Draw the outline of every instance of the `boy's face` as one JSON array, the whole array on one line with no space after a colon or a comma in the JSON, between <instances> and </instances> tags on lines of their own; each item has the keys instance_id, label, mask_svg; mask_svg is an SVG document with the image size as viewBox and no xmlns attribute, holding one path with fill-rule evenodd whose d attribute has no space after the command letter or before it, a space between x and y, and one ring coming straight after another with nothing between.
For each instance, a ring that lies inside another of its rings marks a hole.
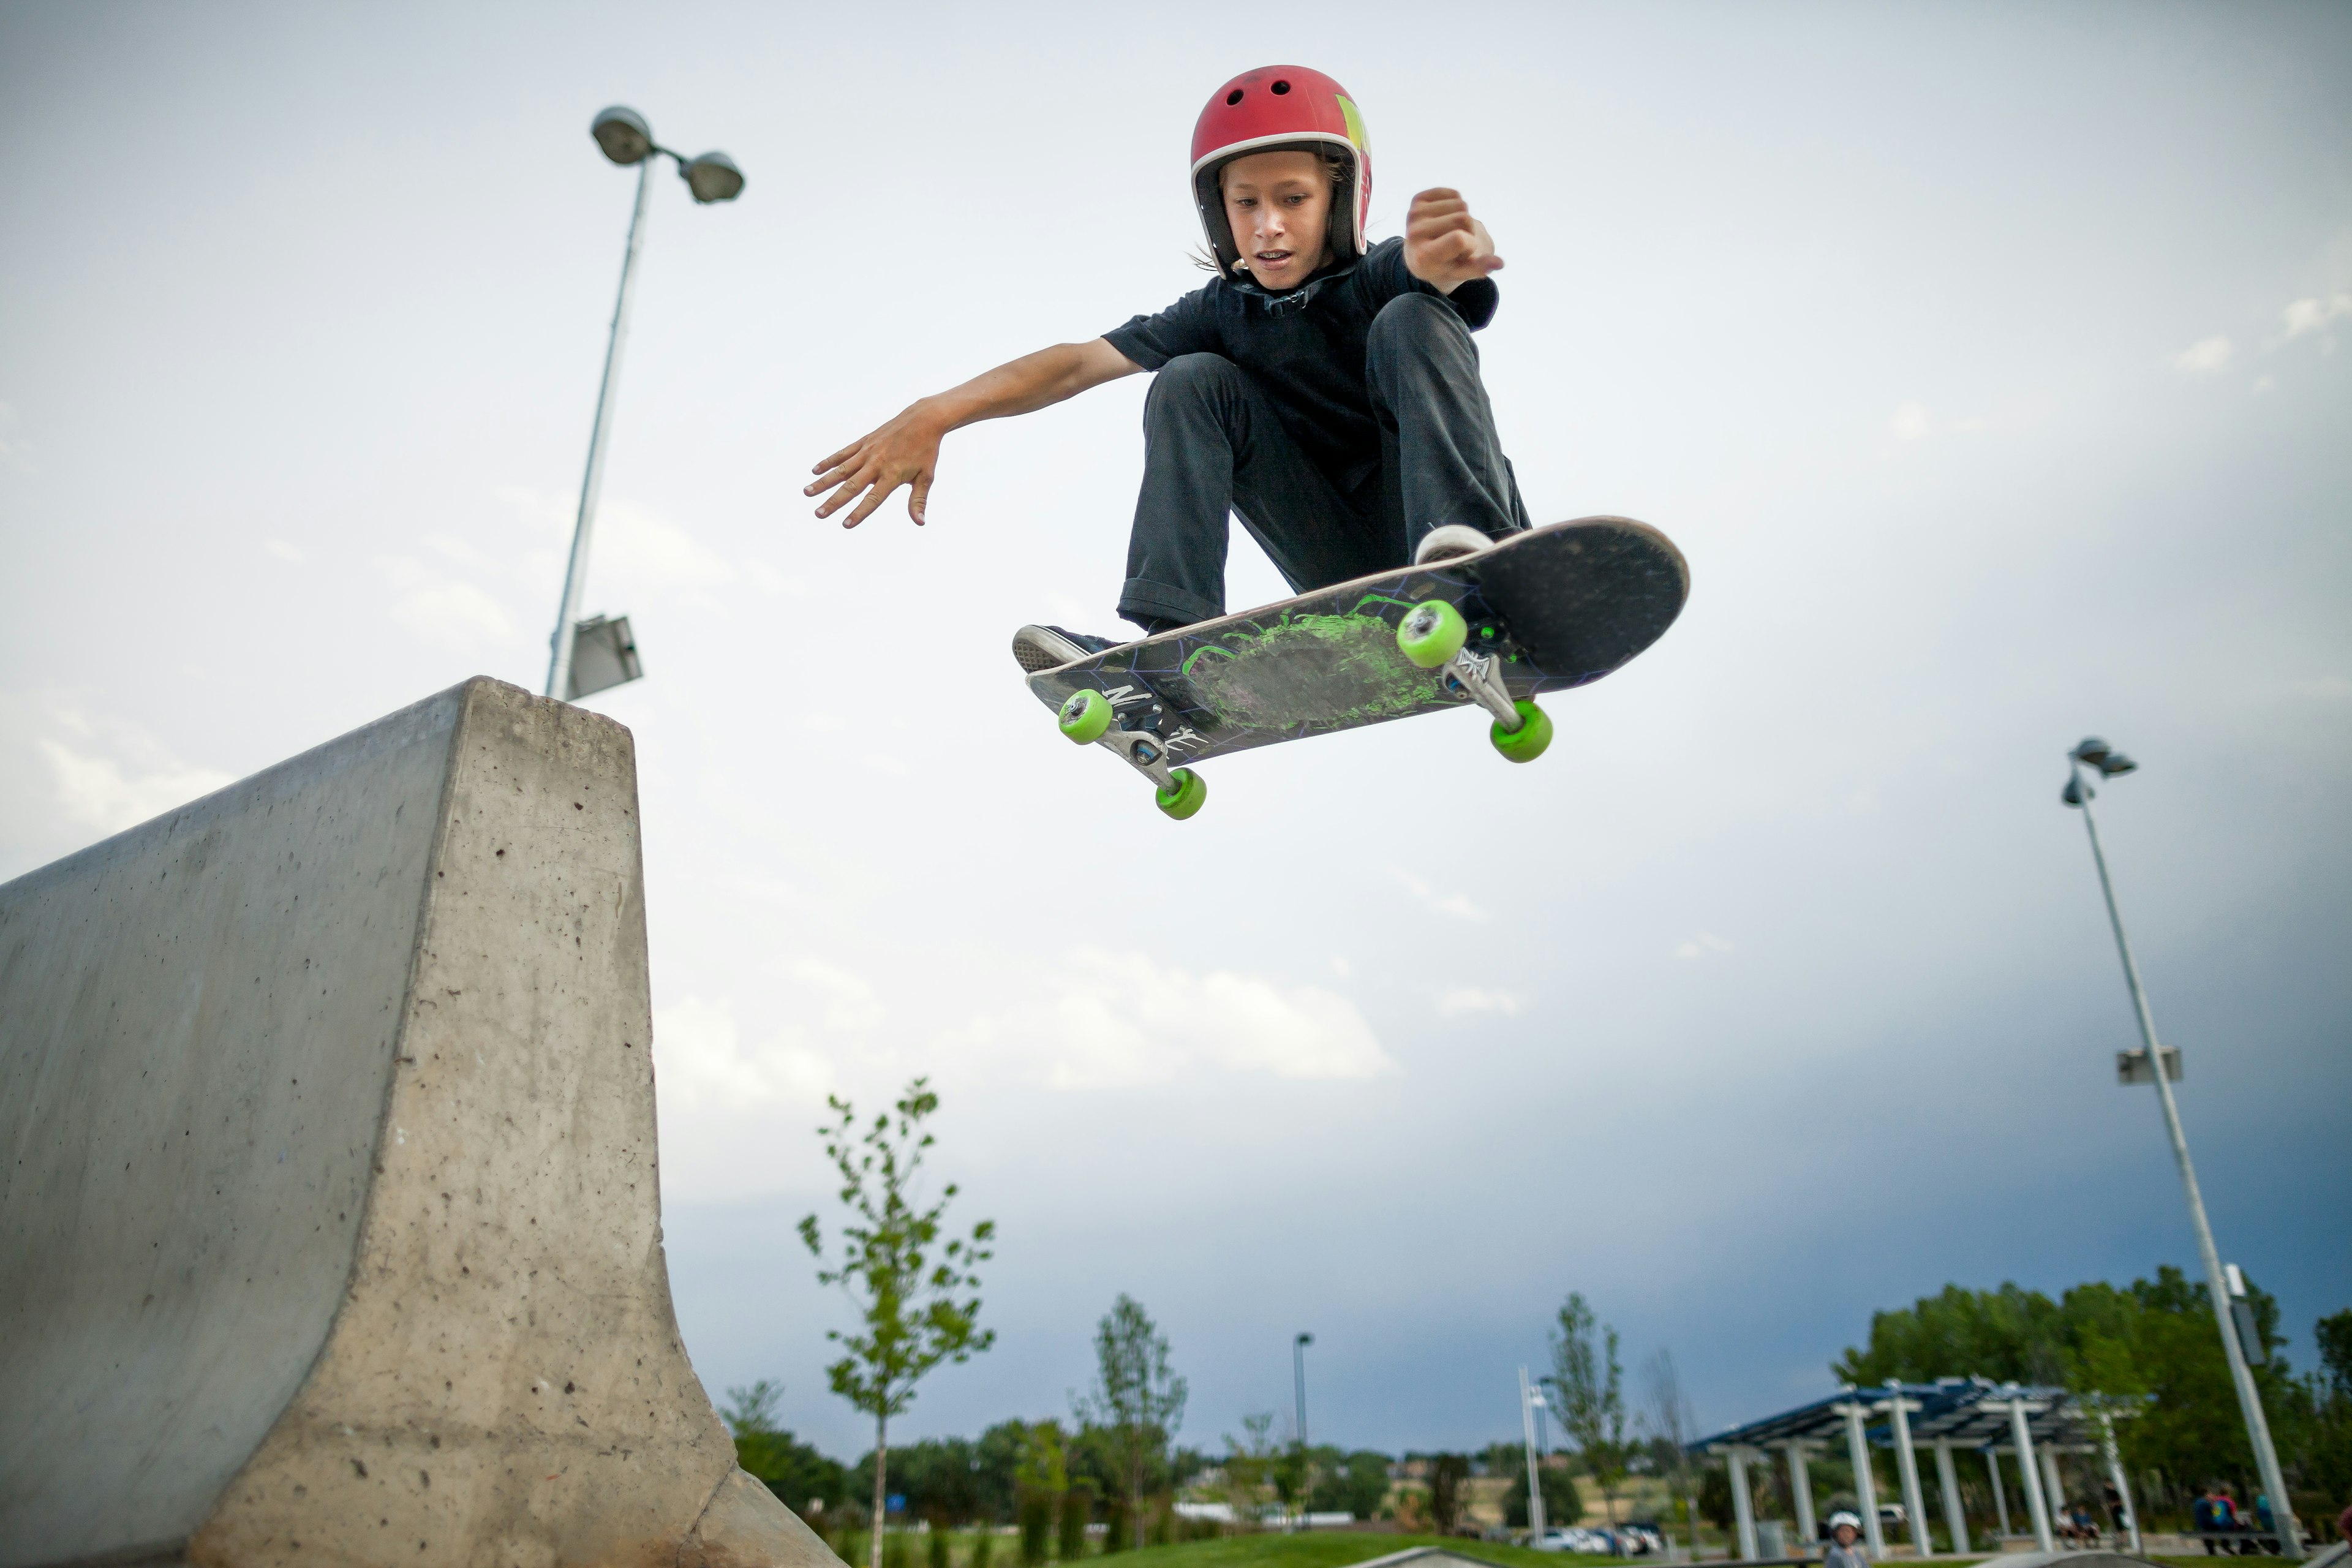
<instances>
[{"instance_id":1,"label":"boy's face","mask_svg":"<svg viewBox=\"0 0 2352 1568\"><path fill-rule=\"evenodd\" d=\"M1328 239L1332 187L1322 157L1308 151L1276 151L1245 155L1225 165L1220 175L1226 216L1245 266L1261 287L1283 290L1304 281L1328 259Z\"/></svg>"}]
</instances>

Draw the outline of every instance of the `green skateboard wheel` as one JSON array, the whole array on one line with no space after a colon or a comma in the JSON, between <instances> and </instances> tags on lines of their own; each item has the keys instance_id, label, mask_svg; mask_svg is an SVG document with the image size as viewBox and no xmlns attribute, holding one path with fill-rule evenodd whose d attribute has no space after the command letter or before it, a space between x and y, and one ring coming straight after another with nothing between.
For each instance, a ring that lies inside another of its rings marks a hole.
<instances>
[{"instance_id":1,"label":"green skateboard wheel","mask_svg":"<svg viewBox=\"0 0 2352 1568\"><path fill-rule=\"evenodd\" d=\"M1490 740L1495 748L1507 760L1517 763L1531 762L1543 753L1553 737L1553 724L1549 716L1533 700L1521 699L1514 704L1522 722L1517 730L1506 731L1498 721L1490 726Z\"/></svg>"},{"instance_id":2,"label":"green skateboard wheel","mask_svg":"<svg viewBox=\"0 0 2352 1568\"><path fill-rule=\"evenodd\" d=\"M1407 613L1397 630L1397 643L1409 660L1422 668L1434 668L1447 662L1464 647L1469 630L1462 615L1450 602L1440 599L1421 603Z\"/></svg>"},{"instance_id":3,"label":"green skateboard wheel","mask_svg":"<svg viewBox=\"0 0 2352 1568\"><path fill-rule=\"evenodd\" d=\"M1172 790L1161 789L1155 792L1156 803L1160 810L1171 818L1182 821L1197 813L1205 800L1206 789L1205 779L1191 770L1180 768L1172 771L1171 775L1175 786Z\"/></svg>"},{"instance_id":4,"label":"green skateboard wheel","mask_svg":"<svg viewBox=\"0 0 2352 1568\"><path fill-rule=\"evenodd\" d=\"M1113 717L1112 705L1100 691L1087 689L1073 694L1062 706L1058 714L1058 723L1062 733L1076 743L1086 744L1098 740L1109 729Z\"/></svg>"}]
</instances>

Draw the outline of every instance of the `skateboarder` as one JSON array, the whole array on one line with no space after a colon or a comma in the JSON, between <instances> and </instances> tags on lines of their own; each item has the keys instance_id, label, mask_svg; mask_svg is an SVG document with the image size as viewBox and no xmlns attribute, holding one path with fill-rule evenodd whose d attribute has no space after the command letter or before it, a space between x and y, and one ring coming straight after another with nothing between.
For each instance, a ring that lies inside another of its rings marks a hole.
<instances>
[{"instance_id":1,"label":"skateboarder","mask_svg":"<svg viewBox=\"0 0 2352 1568\"><path fill-rule=\"evenodd\" d=\"M1364 232L1372 180L1363 119L1338 82L1307 68L1279 66L1248 71L1221 87L1198 117L1192 149L1192 188L1217 278L1156 315L1140 315L1093 341L1043 349L918 403L815 466L820 518L851 508L843 526L855 528L904 484L911 520L922 524L943 436L970 423L1034 411L1138 371L1159 373L1145 403L1146 458L1118 613L1153 634L1223 614L1229 512L1237 514L1296 591L1475 549L1529 524L1510 466L1501 451L1470 334L1494 317L1502 258L1457 191L1432 188L1412 198L1404 236L1370 245ZM1015 634L1014 651L1025 670L1045 669L1113 645L1104 637L1033 625Z\"/></svg>"}]
</instances>

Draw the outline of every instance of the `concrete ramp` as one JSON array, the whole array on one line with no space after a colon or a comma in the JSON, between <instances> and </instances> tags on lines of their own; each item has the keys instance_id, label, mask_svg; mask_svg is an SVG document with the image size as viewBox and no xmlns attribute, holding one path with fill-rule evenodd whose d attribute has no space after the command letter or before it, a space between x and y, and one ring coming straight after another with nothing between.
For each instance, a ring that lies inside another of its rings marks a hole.
<instances>
[{"instance_id":1,"label":"concrete ramp","mask_svg":"<svg viewBox=\"0 0 2352 1568\"><path fill-rule=\"evenodd\" d=\"M551 1565L838 1564L820 1541L735 1465L734 1450L678 1340L661 1244L640 835L630 733L609 720L480 678L0 888L0 1565L121 1563Z\"/></svg>"}]
</instances>

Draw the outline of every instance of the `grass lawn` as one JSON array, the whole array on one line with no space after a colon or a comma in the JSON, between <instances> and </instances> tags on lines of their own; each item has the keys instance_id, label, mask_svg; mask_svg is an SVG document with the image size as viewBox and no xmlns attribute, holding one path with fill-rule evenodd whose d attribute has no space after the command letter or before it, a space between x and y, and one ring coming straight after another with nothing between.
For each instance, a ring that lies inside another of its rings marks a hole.
<instances>
[{"instance_id":1,"label":"grass lawn","mask_svg":"<svg viewBox=\"0 0 2352 1568\"><path fill-rule=\"evenodd\" d=\"M1603 1564L1625 1568L1627 1560L1601 1555L1534 1552L1519 1547L1459 1538L1336 1531L1288 1534L1273 1532L1243 1534L1116 1553L1101 1563L1100 1568L1339 1568L1412 1547L1434 1545L1505 1568L1568 1568L1571 1565Z\"/></svg>"}]
</instances>

